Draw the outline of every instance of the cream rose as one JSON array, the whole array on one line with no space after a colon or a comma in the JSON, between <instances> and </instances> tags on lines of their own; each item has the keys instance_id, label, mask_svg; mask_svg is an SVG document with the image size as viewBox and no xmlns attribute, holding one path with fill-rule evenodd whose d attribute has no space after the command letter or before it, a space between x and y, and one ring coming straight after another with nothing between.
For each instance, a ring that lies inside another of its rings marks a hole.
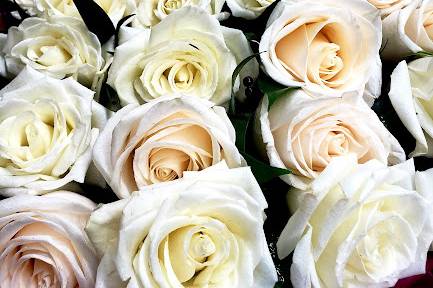
<instances>
[{"instance_id":1,"label":"cream rose","mask_svg":"<svg viewBox=\"0 0 433 288\"><path fill-rule=\"evenodd\" d=\"M104 65L104 61L101 50L101 46L96 36L88 30L84 23L74 18L69 17L53 16L46 19L32 17L25 19L19 26L10 28L3 49L7 72L11 75L16 75L27 65L52 77L60 79L71 76L84 85L95 90L104 74L101 70Z\"/></svg>"},{"instance_id":2,"label":"cream rose","mask_svg":"<svg viewBox=\"0 0 433 288\"><path fill-rule=\"evenodd\" d=\"M302 87L312 95L341 96L342 92L353 91L363 91L366 86L366 94L371 104L371 98L376 98L380 95L381 79L381 64L379 53L381 38L381 21L377 9L365 1L359 0L348 0L344 1L336 0L285 0L278 4L268 20L268 26L260 42L260 51L267 51L260 56L266 73L276 81L287 86Z\"/></svg>"},{"instance_id":3,"label":"cream rose","mask_svg":"<svg viewBox=\"0 0 433 288\"><path fill-rule=\"evenodd\" d=\"M104 108L92 100L93 92L70 78L59 80L48 77L27 66L11 83L0 91L0 194L8 196L20 193L30 193L35 194L42 193L59 188L73 181L83 182L91 160L92 146L98 134L98 127L102 126L107 116Z\"/></svg>"},{"instance_id":4,"label":"cream rose","mask_svg":"<svg viewBox=\"0 0 433 288\"><path fill-rule=\"evenodd\" d=\"M147 187L128 198L100 207L92 215L86 229L99 254L104 256L98 269L96 288L112 287L146 288L155 287L253 287L258 288L273 287L278 278L267 245L263 229L264 213L267 203L256 181L249 168L229 169L223 162L218 165L199 172L187 172L182 180Z\"/></svg>"},{"instance_id":5,"label":"cream rose","mask_svg":"<svg viewBox=\"0 0 433 288\"><path fill-rule=\"evenodd\" d=\"M218 105L227 101L231 94L231 80L232 74L237 64L252 53L249 44L241 31L220 26L219 22L204 10L197 7L188 6L175 11L150 30L137 30L130 39L116 49L112 66L109 71L108 82L117 92L123 105L134 103L143 103L169 93L184 93L199 98L210 100ZM255 77L258 72L257 63L252 62L242 70L241 79L246 75Z\"/></svg>"},{"instance_id":6,"label":"cream rose","mask_svg":"<svg viewBox=\"0 0 433 288\"><path fill-rule=\"evenodd\" d=\"M339 98L328 98L312 99L301 90L297 90L291 94L279 99L268 109L268 101L265 97L257 112L256 119L257 142L259 146L264 145L269 161L272 166L290 169L294 174L282 176L283 180L296 187L306 189L312 179L316 178L327 166L333 158L351 153L355 154L360 164L372 159L376 159L385 164L395 164L405 160L405 154L398 142L383 125L377 116L359 96L354 94L346 94Z\"/></svg>"},{"instance_id":7,"label":"cream rose","mask_svg":"<svg viewBox=\"0 0 433 288\"><path fill-rule=\"evenodd\" d=\"M291 280L294 288L315 287L393 287L398 279L424 273L427 253L433 238L433 231L431 210L432 200L433 170L416 173L412 159L402 164L390 167L374 159L364 164L357 165L357 159L353 155L334 159L324 172L314 182L309 191L295 190L289 191L288 200L293 213L277 242L277 249L280 257L285 257L294 250L291 271Z\"/></svg>"},{"instance_id":8,"label":"cream rose","mask_svg":"<svg viewBox=\"0 0 433 288\"><path fill-rule=\"evenodd\" d=\"M383 20L383 50L381 54L385 59L394 60L399 60L415 52L424 51L433 52L433 0L415 0L403 8L394 11Z\"/></svg>"},{"instance_id":9,"label":"cream rose","mask_svg":"<svg viewBox=\"0 0 433 288\"><path fill-rule=\"evenodd\" d=\"M74 3L74 1L68 0L32 0L33 5L30 9L42 17L45 15L51 16L53 15L74 17L75 18L81 19L79 12ZM128 3L136 0L92 0L95 2L105 11L115 25L124 17L128 7ZM25 9L29 9L29 1L23 0L18 0L21 2L16 2ZM22 2L25 5L21 5Z\"/></svg>"},{"instance_id":10,"label":"cream rose","mask_svg":"<svg viewBox=\"0 0 433 288\"><path fill-rule=\"evenodd\" d=\"M84 228L91 213L95 207L94 203L80 195L64 191L60 191L42 196L20 195L0 201L0 281L2 287L19 288L53 288L57 287L62 288L76 287L83 288L94 288L98 260L94 249L84 230Z\"/></svg>"},{"instance_id":11,"label":"cream rose","mask_svg":"<svg viewBox=\"0 0 433 288\"><path fill-rule=\"evenodd\" d=\"M391 75L391 88L389 94L390 99L393 106L399 117L408 130L416 140L416 145L415 149L410 156L417 156L424 155L429 157L433 157L433 88L431 80L433 76L433 57L426 57L414 61L408 64L404 61L399 63Z\"/></svg>"},{"instance_id":12,"label":"cream rose","mask_svg":"<svg viewBox=\"0 0 433 288\"><path fill-rule=\"evenodd\" d=\"M221 11L226 0L150 0L143 1L141 0L136 0L132 1L128 1L128 14L135 14L134 20L132 22L132 26L139 27L149 28L157 24L171 13L183 7L190 6L194 6L199 7L207 11L211 15L215 15L218 20L224 20L228 16L226 12L221 12Z\"/></svg>"},{"instance_id":13,"label":"cream rose","mask_svg":"<svg viewBox=\"0 0 433 288\"><path fill-rule=\"evenodd\" d=\"M183 96L166 96L140 106L131 104L118 111L109 121L95 144L93 155L95 164L115 193L121 198L126 198L134 191L155 183L169 181L182 177L184 172L202 170L223 160L231 167L239 167L243 161L235 145L235 131L226 114L224 108L216 106L205 100L195 99Z\"/></svg>"},{"instance_id":14,"label":"cream rose","mask_svg":"<svg viewBox=\"0 0 433 288\"><path fill-rule=\"evenodd\" d=\"M239 17L250 20L259 17L266 9L266 8L276 1L274 0L227 0L227 4L230 9L234 17Z\"/></svg>"}]
</instances>

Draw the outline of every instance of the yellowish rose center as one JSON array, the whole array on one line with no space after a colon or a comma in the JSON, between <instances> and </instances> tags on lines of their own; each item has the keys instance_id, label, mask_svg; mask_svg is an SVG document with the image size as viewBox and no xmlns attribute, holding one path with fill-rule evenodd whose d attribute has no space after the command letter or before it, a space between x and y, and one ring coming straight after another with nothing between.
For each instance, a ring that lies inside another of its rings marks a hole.
<instances>
[{"instance_id":1,"label":"yellowish rose center","mask_svg":"<svg viewBox=\"0 0 433 288\"><path fill-rule=\"evenodd\" d=\"M218 143L213 143L211 136L205 128L194 120L194 115L190 115L180 112L172 115L158 122L138 144L134 155L133 164L133 168L136 181L138 187L156 183L174 180L183 177L183 171L199 171L212 165L213 161L213 145Z\"/></svg>"},{"instance_id":2,"label":"yellowish rose center","mask_svg":"<svg viewBox=\"0 0 433 288\"><path fill-rule=\"evenodd\" d=\"M201 263L205 262L208 257L212 255L216 251L216 247L212 240L210 236L201 232L198 232L193 235L191 239L189 251L190 256L196 261Z\"/></svg>"},{"instance_id":3,"label":"yellowish rose center","mask_svg":"<svg viewBox=\"0 0 433 288\"><path fill-rule=\"evenodd\" d=\"M325 25L320 29L321 23L324 19L317 19L318 22L313 22L302 25L279 40L275 47L275 52L277 57L288 72L292 74L295 79L299 81L306 81L305 75L310 82L334 88L337 88L343 84L339 80L340 73L344 67L344 61L340 54L341 47L338 43L334 43L330 35L334 34L332 25Z\"/></svg>"},{"instance_id":4,"label":"yellowish rose center","mask_svg":"<svg viewBox=\"0 0 433 288\"><path fill-rule=\"evenodd\" d=\"M46 66L51 66L61 64L68 62L71 58L72 56L64 49L60 47L56 46L42 46L40 49L39 57L37 57L34 61Z\"/></svg>"},{"instance_id":5,"label":"yellowish rose center","mask_svg":"<svg viewBox=\"0 0 433 288\"><path fill-rule=\"evenodd\" d=\"M167 15L168 14L179 8L183 7L184 3L184 1L180 0L168 0L164 1L164 11Z\"/></svg>"}]
</instances>

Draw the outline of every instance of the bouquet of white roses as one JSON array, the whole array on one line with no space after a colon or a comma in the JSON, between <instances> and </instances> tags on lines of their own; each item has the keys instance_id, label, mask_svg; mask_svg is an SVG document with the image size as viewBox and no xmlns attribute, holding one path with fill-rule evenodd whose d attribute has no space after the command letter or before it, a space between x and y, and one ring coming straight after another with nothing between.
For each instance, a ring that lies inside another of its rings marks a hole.
<instances>
[{"instance_id":1,"label":"bouquet of white roses","mask_svg":"<svg viewBox=\"0 0 433 288\"><path fill-rule=\"evenodd\" d=\"M432 0L44 0L1 0L0 14L0 288L58 288L272 287L319 288L354 287L433 287L432 256L428 254L433 240L433 7Z\"/></svg>"}]
</instances>

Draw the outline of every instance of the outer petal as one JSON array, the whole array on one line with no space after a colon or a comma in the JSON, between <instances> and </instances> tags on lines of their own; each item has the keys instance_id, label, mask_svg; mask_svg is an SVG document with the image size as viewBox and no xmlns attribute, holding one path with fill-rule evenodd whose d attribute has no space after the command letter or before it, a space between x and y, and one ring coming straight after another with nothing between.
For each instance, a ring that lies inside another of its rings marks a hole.
<instances>
[{"instance_id":1,"label":"outer petal","mask_svg":"<svg viewBox=\"0 0 433 288\"><path fill-rule=\"evenodd\" d=\"M418 119L415 109L409 72L406 62L402 61L396 67L391 76L391 86L389 94L391 102L399 117L403 123L416 140L419 146L423 151L427 151L427 142Z\"/></svg>"}]
</instances>

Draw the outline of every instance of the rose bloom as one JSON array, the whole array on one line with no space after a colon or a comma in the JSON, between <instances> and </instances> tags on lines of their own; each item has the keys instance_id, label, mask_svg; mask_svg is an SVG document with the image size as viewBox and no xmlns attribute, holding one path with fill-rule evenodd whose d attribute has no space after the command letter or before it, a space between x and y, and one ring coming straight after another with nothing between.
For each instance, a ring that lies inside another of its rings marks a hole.
<instances>
[{"instance_id":1,"label":"rose bloom","mask_svg":"<svg viewBox=\"0 0 433 288\"><path fill-rule=\"evenodd\" d=\"M96 36L88 30L84 23L74 18L68 17L54 16L47 19L30 17L26 19L17 27L13 27L9 29L6 40L2 49L4 54L7 73L12 76L16 75L27 65L52 77L60 79L72 76L80 83L90 88L95 88L105 75L102 71L104 64L104 60L101 53L101 46Z\"/></svg>"},{"instance_id":2,"label":"rose bloom","mask_svg":"<svg viewBox=\"0 0 433 288\"><path fill-rule=\"evenodd\" d=\"M95 144L93 155L95 164L115 193L121 198L126 198L132 192L151 184L169 181L182 177L184 171L195 171L204 169L221 161L225 160L230 167L239 167L243 160L235 145L235 131L223 107L214 106L210 102L181 95L173 95L159 98L141 106L132 104L125 107L113 115L109 121Z\"/></svg>"},{"instance_id":3,"label":"rose bloom","mask_svg":"<svg viewBox=\"0 0 433 288\"><path fill-rule=\"evenodd\" d=\"M67 16L76 18L81 19L80 14L73 1L69 0L16 0L17 4L18 4L32 15L38 15L41 17L46 17L43 15L53 16L51 15L63 16ZM92 0L95 2L104 10L115 25L124 17L127 10L127 3L136 0Z\"/></svg>"},{"instance_id":4,"label":"rose bloom","mask_svg":"<svg viewBox=\"0 0 433 288\"><path fill-rule=\"evenodd\" d=\"M400 9L393 11L390 15L383 19L383 50L381 54L385 59L392 60L399 60L415 52L424 51L433 52L433 0L415 0Z\"/></svg>"},{"instance_id":5,"label":"rose bloom","mask_svg":"<svg viewBox=\"0 0 433 288\"><path fill-rule=\"evenodd\" d=\"M378 11L371 5L365 1L359 0L298 0L290 1L286 0L279 3L271 14L265 31L260 42L260 51L267 51L260 56L266 73L276 81L287 86L303 87L309 94L316 95L340 96L343 92L352 91L363 91L366 86L367 101L372 105L372 99L380 96L381 78L381 64L379 53L381 38L381 23Z\"/></svg>"},{"instance_id":6,"label":"rose bloom","mask_svg":"<svg viewBox=\"0 0 433 288\"><path fill-rule=\"evenodd\" d=\"M366 0L369 2L373 5L378 9L379 9L382 19L384 18L395 11L399 11L399 9L401 9L409 5L410 3L415 2L412 0Z\"/></svg>"},{"instance_id":7,"label":"rose bloom","mask_svg":"<svg viewBox=\"0 0 433 288\"><path fill-rule=\"evenodd\" d=\"M187 0L183 1L171 0L149 0L145 1L136 0L132 1L128 1L127 15L136 14L131 26L149 28L157 24L171 13L183 7L190 6L194 6L199 7L207 11L210 15L214 15L219 20L223 20L228 17L227 13L221 11L225 2L224 0Z\"/></svg>"},{"instance_id":8,"label":"rose bloom","mask_svg":"<svg viewBox=\"0 0 433 288\"><path fill-rule=\"evenodd\" d=\"M391 86L389 96L392 104L402 122L413 136L416 140L416 145L415 149L410 156L418 156L422 155L430 157L433 157L433 99L431 78L433 75L433 57L419 58L408 65L405 60L399 63L391 75Z\"/></svg>"},{"instance_id":9,"label":"rose bloom","mask_svg":"<svg viewBox=\"0 0 433 288\"><path fill-rule=\"evenodd\" d=\"M227 0L227 4L230 9L234 17L239 17L250 20L255 19L261 15L271 4L275 2L275 0L246 0L248 1L242 0Z\"/></svg>"},{"instance_id":10,"label":"rose bloom","mask_svg":"<svg viewBox=\"0 0 433 288\"><path fill-rule=\"evenodd\" d=\"M362 164L357 164L357 158L352 155L334 159L322 174L314 182L308 191L296 190L289 191L288 198L290 209L293 213L277 242L277 249L280 257L285 257L294 250L291 271L291 280L294 288L315 287L391 287L401 278L424 273L427 253L433 238L433 226L431 214L433 170L422 172L415 172L413 160L391 167L375 160Z\"/></svg>"},{"instance_id":11,"label":"rose bloom","mask_svg":"<svg viewBox=\"0 0 433 288\"><path fill-rule=\"evenodd\" d=\"M92 214L86 229L99 254L104 255L98 268L96 288L112 287L146 288L153 287L253 287L258 288L273 287L278 278L267 245L263 229L264 213L267 204L259 186L249 168L228 169L224 162L200 172L188 172L183 179L146 187L129 198L109 204L103 205Z\"/></svg>"},{"instance_id":12,"label":"rose bloom","mask_svg":"<svg viewBox=\"0 0 433 288\"><path fill-rule=\"evenodd\" d=\"M91 213L95 207L94 203L80 195L64 191L60 191L42 196L20 195L5 199L0 201L0 281L2 287L27 288L45 287L50 288L59 287L94 288L98 260L93 247L85 232L84 228Z\"/></svg>"},{"instance_id":13,"label":"rose bloom","mask_svg":"<svg viewBox=\"0 0 433 288\"><path fill-rule=\"evenodd\" d=\"M116 90L123 105L134 103L143 103L169 93L184 93L199 98L207 99L219 105L229 100L231 94L232 80L232 74L238 63L251 54L251 49L243 33L239 30L224 27L204 10L196 7L183 7L167 16L150 30L137 29L133 32L129 31L131 38L115 50L113 63L110 69L107 82ZM251 61L240 73L241 80L247 75L254 77L258 74L257 62ZM239 88L238 80L234 89Z\"/></svg>"},{"instance_id":14,"label":"rose bloom","mask_svg":"<svg viewBox=\"0 0 433 288\"><path fill-rule=\"evenodd\" d=\"M53 79L30 68L26 67L12 82L0 91L0 194L8 196L20 193L30 193L35 194L42 193L59 188L73 181L83 183L91 160L92 147L100 128L106 120L106 112L104 108L92 100L94 92L86 88L70 78L62 80Z\"/></svg>"},{"instance_id":15,"label":"rose bloom","mask_svg":"<svg viewBox=\"0 0 433 288\"><path fill-rule=\"evenodd\" d=\"M385 164L395 164L406 160L404 151L398 142L383 125L378 117L357 94L346 94L339 98L322 98L312 99L301 90L297 90L289 95L280 98L268 109L268 98L264 98L257 111L256 120L256 142L261 149L265 151L271 165L277 167L290 169L294 173L280 177L286 182L298 188L305 189L313 179L317 177L327 166L333 158L351 153L355 154L359 163L364 163L372 159L376 159Z\"/></svg>"}]
</instances>

